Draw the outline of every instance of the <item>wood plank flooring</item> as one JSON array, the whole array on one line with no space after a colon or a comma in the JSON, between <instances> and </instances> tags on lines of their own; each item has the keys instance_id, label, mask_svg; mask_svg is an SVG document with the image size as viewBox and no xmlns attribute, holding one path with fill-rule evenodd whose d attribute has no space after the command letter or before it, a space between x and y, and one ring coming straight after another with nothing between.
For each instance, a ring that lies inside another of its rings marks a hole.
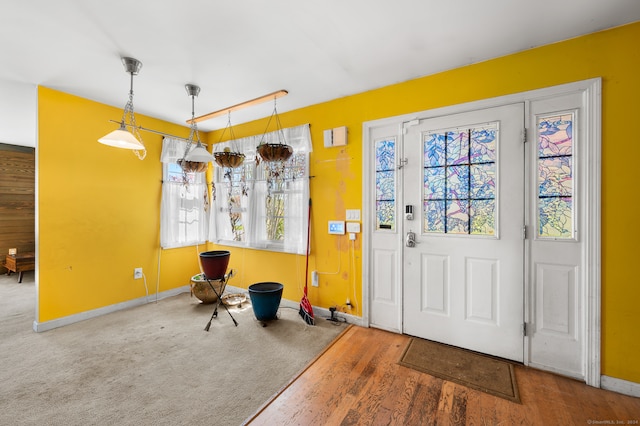
<instances>
[{"instance_id":1,"label":"wood plank flooring","mask_svg":"<svg viewBox=\"0 0 640 426\"><path fill-rule=\"evenodd\" d=\"M515 368L522 404L518 404L431 376L396 364L409 341L408 336L386 332L381 330L352 326L325 352L296 379L252 418L246 422L252 425L506 425L574 425L601 424L640 424L640 399L590 387L578 381L521 366Z\"/></svg>"}]
</instances>

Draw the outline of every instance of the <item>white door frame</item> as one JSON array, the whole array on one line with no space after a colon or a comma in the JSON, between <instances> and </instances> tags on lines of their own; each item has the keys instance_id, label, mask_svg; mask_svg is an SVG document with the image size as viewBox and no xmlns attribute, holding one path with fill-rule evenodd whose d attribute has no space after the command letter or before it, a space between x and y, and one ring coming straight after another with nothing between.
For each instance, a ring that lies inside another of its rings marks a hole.
<instances>
[{"instance_id":1,"label":"white door frame","mask_svg":"<svg viewBox=\"0 0 640 426\"><path fill-rule=\"evenodd\" d=\"M400 137L403 123L519 102L525 102L525 124L529 138L533 136L532 122L530 124L529 102L538 99L579 92L584 97L585 113L589 126L582 149L586 159L587 169L584 175L583 189L585 222L587 227L584 237L584 246L581 272L583 293L580 302L583 307L583 345L585 381L588 385L600 387L601 371L601 183L601 78L587 80L488 99L392 117L363 123L363 197L362 201L363 221L362 236L363 240L362 267L363 326L370 326L371 281L371 242L375 213L371 208L375 189L371 182L370 173L373 169L371 132L374 128L396 125ZM532 284L528 278L528 271L525 271L524 290L525 322L529 323L532 316L529 294ZM528 339L525 339L525 366L529 363ZM390 328L403 330L402 323ZM401 268L403 258L401 252L398 256ZM402 232L398 232L399 238L403 237ZM402 296L398 301L402 304ZM398 210L398 215L403 213Z\"/></svg>"}]
</instances>

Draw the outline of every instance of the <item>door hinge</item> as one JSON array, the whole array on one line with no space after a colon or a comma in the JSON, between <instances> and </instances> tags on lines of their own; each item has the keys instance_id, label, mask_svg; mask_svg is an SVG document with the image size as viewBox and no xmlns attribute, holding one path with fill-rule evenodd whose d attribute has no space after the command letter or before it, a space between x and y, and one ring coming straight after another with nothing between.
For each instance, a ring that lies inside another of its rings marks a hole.
<instances>
[{"instance_id":1,"label":"door hinge","mask_svg":"<svg viewBox=\"0 0 640 426\"><path fill-rule=\"evenodd\" d=\"M525 240L527 239L527 228L525 224L522 228L522 239Z\"/></svg>"},{"instance_id":2,"label":"door hinge","mask_svg":"<svg viewBox=\"0 0 640 426\"><path fill-rule=\"evenodd\" d=\"M523 323L523 334L526 338L527 334L527 323L525 323L527 322Z\"/></svg>"},{"instance_id":3,"label":"door hinge","mask_svg":"<svg viewBox=\"0 0 640 426\"><path fill-rule=\"evenodd\" d=\"M521 138L523 143L527 143L528 142L527 133L527 128L523 128L522 133L522 134Z\"/></svg>"}]
</instances>

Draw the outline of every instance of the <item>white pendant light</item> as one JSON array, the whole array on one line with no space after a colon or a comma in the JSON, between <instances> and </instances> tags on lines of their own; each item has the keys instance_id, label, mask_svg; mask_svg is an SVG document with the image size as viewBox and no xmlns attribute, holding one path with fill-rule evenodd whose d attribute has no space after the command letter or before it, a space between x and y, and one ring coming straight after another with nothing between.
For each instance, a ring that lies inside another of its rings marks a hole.
<instances>
[{"instance_id":1,"label":"white pendant light","mask_svg":"<svg viewBox=\"0 0 640 426\"><path fill-rule=\"evenodd\" d=\"M206 170L206 164L215 160L214 156L210 153L209 153L200 140L196 122L194 120L194 103L195 97L200 93L200 87L192 84L186 84L185 88L188 94L192 99L192 117L190 129L190 134L188 140L188 144L183 157L178 163L179 163L185 172L201 171Z\"/></svg>"},{"instance_id":2,"label":"white pendant light","mask_svg":"<svg viewBox=\"0 0 640 426\"><path fill-rule=\"evenodd\" d=\"M113 131L99 139L98 138L98 142L110 146L120 148L135 150L144 150L145 146L141 142L137 140L133 134L126 130L126 126L122 126L118 129Z\"/></svg>"},{"instance_id":3,"label":"white pendant light","mask_svg":"<svg viewBox=\"0 0 640 426\"><path fill-rule=\"evenodd\" d=\"M142 66L141 62L133 58L127 57L121 58L126 72L131 74L130 84L129 99L125 106L120 124L120 128L98 139L98 142L113 147L133 150L137 157L142 160L146 155L146 149L143 143L136 124L133 103L133 76L138 74ZM132 129L128 131L127 127Z\"/></svg>"},{"instance_id":4,"label":"white pendant light","mask_svg":"<svg viewBox=\"0 0 640 426\"><path fill-rule=\"evenodd\" d=\"M195 148L191 149L185 158L187 161L198 162L210 162L216 160L199 141Z\"/></svg>"}]
</instances>

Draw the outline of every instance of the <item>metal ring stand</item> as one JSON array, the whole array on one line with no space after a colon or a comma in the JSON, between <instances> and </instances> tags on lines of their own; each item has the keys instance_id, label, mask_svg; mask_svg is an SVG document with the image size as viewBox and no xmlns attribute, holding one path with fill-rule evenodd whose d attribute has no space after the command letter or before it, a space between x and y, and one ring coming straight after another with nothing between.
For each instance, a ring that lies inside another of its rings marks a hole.
<instances>
[{"instance_id":1,"label":"metal ring stand","mask_svg":"<svg viewBox=\"0 0 640 426\"><path fill-rule=\"evenodd\" d=\"M209 321L206 325L204 329L205 331L209 331L213 318L217 318L218 310L219 305L221 304L227 312L231 318L236 328L238 324L237 322L230 312L227 307L222 301L222 296L224 292L229 279L235 275L235 271L231 270L230 272L219 279L210 279L205 276L205 280L206 279L210 287L216 295L218 299L215 307L211 317ZM222 284L221 289L219 293L211 283L213 281L220 281Z\"/></svg>"}]
</instances>

